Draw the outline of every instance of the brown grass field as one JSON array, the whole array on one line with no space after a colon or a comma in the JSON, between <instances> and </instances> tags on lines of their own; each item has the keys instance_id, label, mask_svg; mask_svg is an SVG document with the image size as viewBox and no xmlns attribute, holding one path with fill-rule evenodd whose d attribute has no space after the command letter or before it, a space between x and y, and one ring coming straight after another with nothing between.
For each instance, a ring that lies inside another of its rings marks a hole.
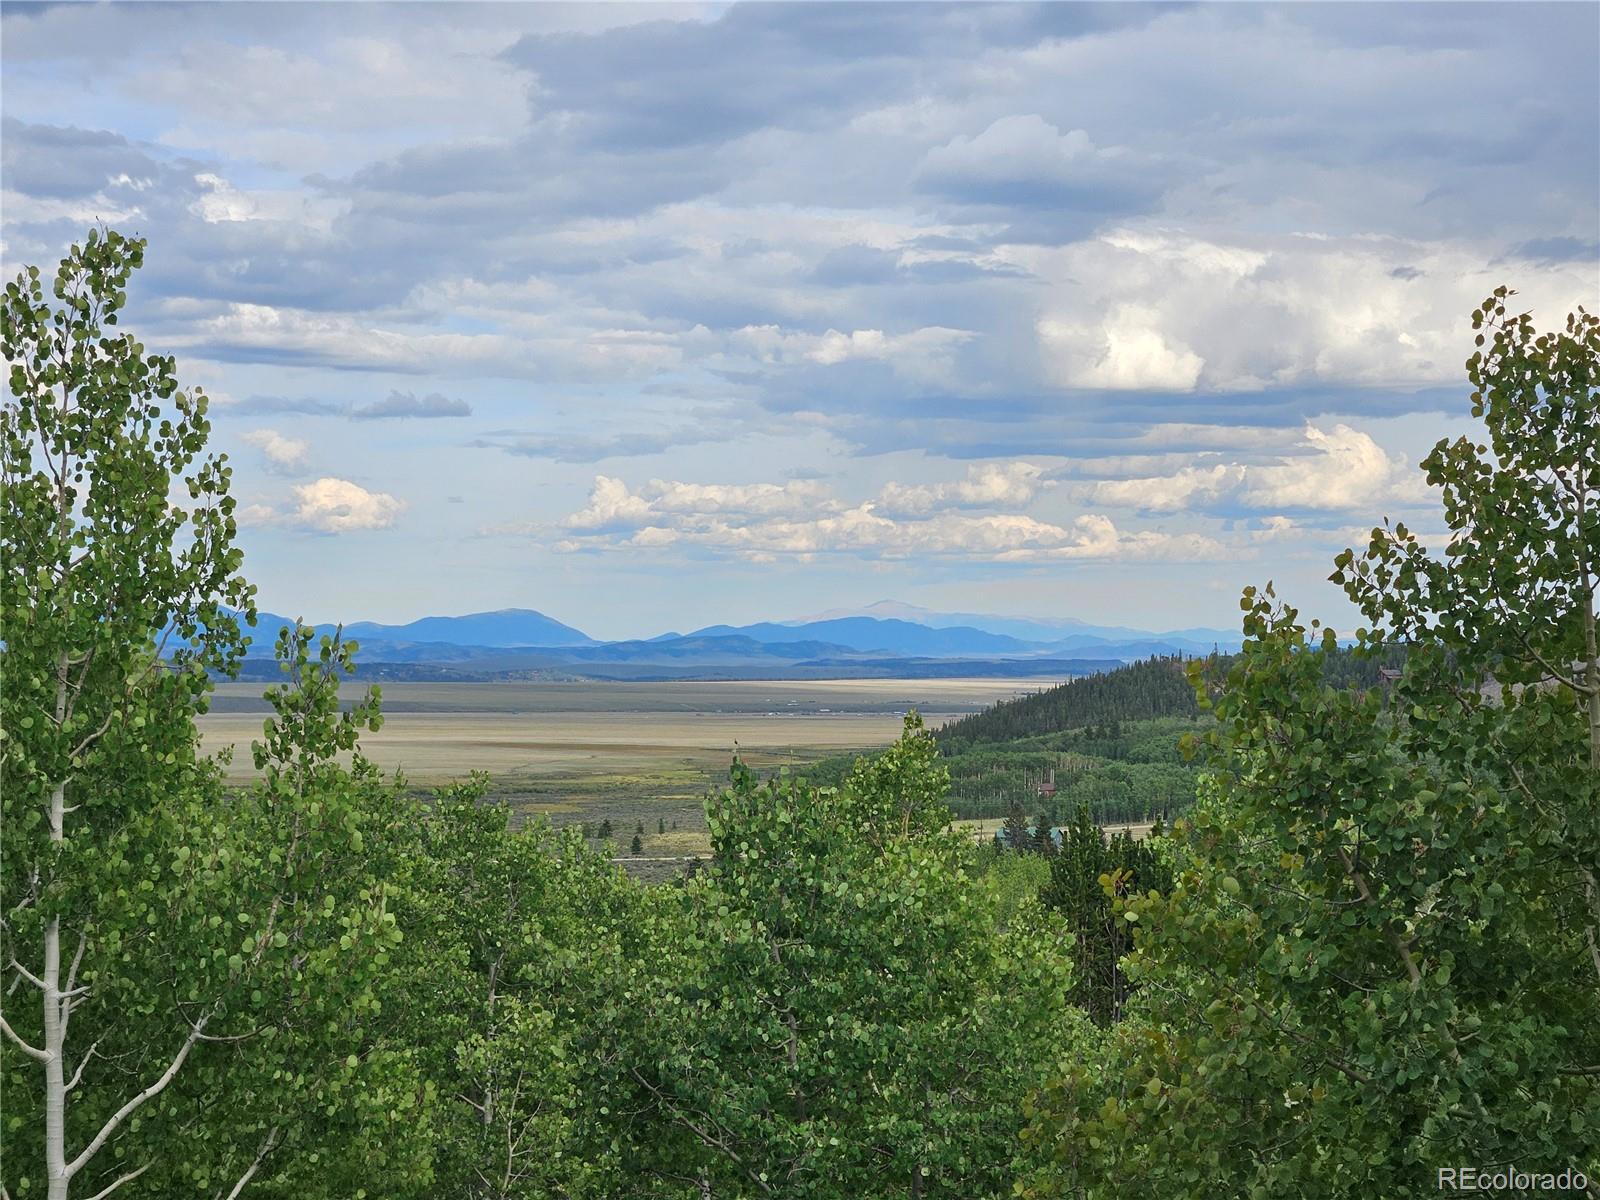
<instances>
[{"instance_id":1,"label":"brown grass field","mask_svg":"<svg viewBox=\"0 0 1600 1200\"><path fill-rule=\"evenodd\" d=\"M364 753L386 771L401 773L409 785L423 790L485 770L491 777L490 795L511 805L523 818L545 816L555 824L613 822L613 841L625 854L641 825L644 857L665 861L706 853L702 798L723 779L734 752L758 769L881 747L897 737L905 712L915 707L932 726L1007 698L1054 686L1055 680L940 679L920 680L669 682L388 683L382 686L383 727L361 739ZM259 684L226 683L218 686L210 712L199 720L206 753L234 747L229 779L244 784L254 775L248 748L268 713ZM363 689L350 687L352 701Z\"/></svg>"}]
</instances>

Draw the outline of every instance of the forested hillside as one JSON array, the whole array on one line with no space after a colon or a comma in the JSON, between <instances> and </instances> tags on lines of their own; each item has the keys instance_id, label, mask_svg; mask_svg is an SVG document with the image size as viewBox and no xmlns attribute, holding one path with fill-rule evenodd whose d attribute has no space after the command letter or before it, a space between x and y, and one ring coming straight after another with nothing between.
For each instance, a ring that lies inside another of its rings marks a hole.
<instances>
[{"instance_id":1,"label":"forested hillside","mask_svg":"<svg viewBox=\"0 0 1600 1200\"><path fill-rule=\"evenodd\" d=\"M1467 364L1483 441L1440 441L1422 466L1443 492L1447 558L1387 523L1334 567L1366 627L1350 651L1267 588L1243 594L1245 647L1205 681L1206 713L1183 709L1180 665L1158 660L1029 701L938 743L911 715L898 742L829 780L756 776L739 761L705 809L714 853L704 871L669 887L632 882L570 832L513 827L478 775L419 801L359 753L383 715L377 691L342 710L351 646L301 627L283 632L251 784L235 787L200 749L195 717L246 650L234 611L253 611L226 462L208 452L207 398L116 324L144 243L96 229L49 280L31 269L7 286L0 321L10 389L0 424L5 513L0 584L0 1078L4 1087L0 1196L54 1200L195 1196L240 1200L744 1200L1273 1197L1338 1200L1437 1196L1441 1167L1510 1171L1506 1194L1600 1194L1600 453L1600 320L1581 312L1542 335L1497 292L1472 317L1481 348ZM984 796L992 772L1057 771L1057 803L1080 802L1059 852L1001 853L951 828L951 807ZM1105 838L1091 817L1093 789L1158 792L1163 779L1197 793L1190 811L1148 842Z\"/></svg>"},{"instance_id":2,"label":"forested hillside","mask_svg":"<svg viewBox=\"0 0 1600 1200\"><path fill-rule=\"evenodd\" d=\"M1196 717L1198 712L1194 688L1185 675L1185 660L1178 657L1154 657L1143 662L1073 680L1035 694L1000 703L989 710L964 717L945 725L936 735L942 748L954 753L979 743L1005 742L1091 726L1164 717Z\"/></svg>"},{"instance_id":3,"label":"forested hillside","mask_svg":"<svg viewBox=\"0 0 1600 1200\"><path fill-rule=\"evenodd\" d=\"M1172 816L1186 810L1194 799L1198 768L1181 754L1180 739L1199 730L1208 722L1203 718L1173 717L1139 721L1117 721L1002 741L947 744L935 733L943 763L950 780L946 801L956 819L1002 818L1018 807L1033 821L1049 828L1075 819L1081 808L1101 824L1139 823ZM836 756L807 767L807 778L820 785L837 785L853 770L854 759Z\"/></svg>"},{"instance_id":4,"label":"forested hillside","mask_svg":"<svg viewBox=\"0 0 1600 1200\"><path fill-rule=\"evenodd\" d=\"M1071 680L1052 688L1001 703L988 710L952 721L937 732L938 743L949 753L961 753L978 744L1003 742L1095 726L1168 717L1196 718L1201 715L1194 686L1187 672L1190 662L1202 662L1209 677L1221 678L1236 659L1234 655L1213 655L1200 660L1160 656L1105 672ZM1382 646L1357 656L1346 646L1316 647L1323 677L1331 686L1366 688L1381 686L1384 672L1397 671L1405 661L1404 645Z\"/></svg>"}]
</instances>

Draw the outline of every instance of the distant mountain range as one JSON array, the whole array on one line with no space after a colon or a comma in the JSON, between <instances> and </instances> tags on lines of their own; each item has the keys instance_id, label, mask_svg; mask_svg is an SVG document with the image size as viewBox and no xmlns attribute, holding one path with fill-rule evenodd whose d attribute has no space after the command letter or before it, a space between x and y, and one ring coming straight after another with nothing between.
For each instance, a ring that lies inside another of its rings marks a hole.
<instances>
[{"instance_id":1,"label":"distant mountain range","mask_svg":"<svg viewBox=\"0 0 1600 1200\"><path fill-rule=\"evenodd\" d=\"M594 645L595 639L538 611L525 609L508 609L453 617L427 617L400 626L361 622L349 625L345 631L352 637L373 641L394 641L501 647L556 647Z\"/></svg>"},{"instance_id":2,"label":"distant mountain range","mask_svg":"<svg viewBox=\"0 0 1600 1200\"><path fill-rule=\"evenodd\" d=\"M769 622L737 627L722 625L706 627L690 635L696 637L744 636L768 644L796 643L812 640L832 643L862 652L940 656L981 654L1024 655L1045 647L971 626L932 627L898 619L853 616L791 624Z\"/></svg>"},{"instance_id":3,"label":"distant mountain range","mask_svg":"<svg viewBox=\"0 0 1600 1200\"><path fill-rule=\"evenodd\" d=\"M1096 626L1068 618L1051 619L939 612L884 600L860 610L825 613L795 621L709 626L684 634L672 632L645 639L602 641L533 609L511 609L452 617L430 616L400 626L358 621L345 626L345 634L359 642L363 674L385 678L484 678L514 676L617 678L782 678L990 675L1034 676L1084 674L1155 655L1198 655L1238 647L1238 635L1202 628L1156 633L1120 627ZM259 613L250 654L254 662L271 655L278 628L294 620L276 614Z\"/></svg>"}]
</instances>

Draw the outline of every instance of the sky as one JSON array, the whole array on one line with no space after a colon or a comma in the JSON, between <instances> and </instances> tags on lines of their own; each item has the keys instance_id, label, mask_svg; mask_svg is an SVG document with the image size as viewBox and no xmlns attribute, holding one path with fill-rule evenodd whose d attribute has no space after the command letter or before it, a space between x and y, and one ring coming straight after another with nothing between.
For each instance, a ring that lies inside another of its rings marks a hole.
<instances>
[{"instance_id":1,"label":"sky","mask_svg":"<svg viewBox=\"0 0 1600 1200\"><path fill-rule=\"evenodd\" d=\"M6 4L1 14L0 267L49 266L96 221L150 240L124 322L212 397L213 445L232 460L246 567L264 609L319 620L382 620L529 606L604 638L804 615L892 598L936 609L1038 615L1146 628L1237 627L1240 589L1271 580L1305 612L1351 627L1351 610L1327 578L1333 555L1391 515L1439 542L1442 521L1418 463L1437 440L1473 431L1464 379L1472 308L1501 283L1547 328L1600 301L1600 4L990 5Z\"/></svg>"}]
</instances>

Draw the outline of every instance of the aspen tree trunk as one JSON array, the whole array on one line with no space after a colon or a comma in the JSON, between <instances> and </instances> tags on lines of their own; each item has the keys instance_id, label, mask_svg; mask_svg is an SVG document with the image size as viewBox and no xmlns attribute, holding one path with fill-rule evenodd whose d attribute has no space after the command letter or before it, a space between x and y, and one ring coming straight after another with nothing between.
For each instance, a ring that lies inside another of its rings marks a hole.
<instances>
[{"instance_id":1,"label":"aspen tree trunk","mask_svg":"<svg viewBox=\"0 0 1600 1200\"><path fill-rule=\"evenodd\" d=\"M1588 694L1588 705L1591 767L1600 771L1600 649L1597 644L1595 599L1596 583L1594 568L1600 565L1587 562L1588 552L1582 541L1582 519L1585 510L1581 498L1579 505L1579 546L1581 578L1586 591L1583 608L1586 661L1586 682Z\"/></svg>"},{"instance_id":2,"label":"aspen tree trunk","mask_svg":"<svg viewBox=\"0 0 1600 1200\"><path fill-rule=\"evenodd\" d=\"M44 928L42 992L45 1062L45 1144L47 1200L67 1200L70 1177L66 1156L65 1127L66 1078L65 1071L66 1014L61 994L61 914L53 912ZM48 819L51 843L58 846L65 840L65 780L52 786ZM66 721L69 656L63 649L57 663L54 720L59 736ZM65 487L67 460L63 454L62 471L57 491L57 521L64 536L70 522Z\"/></svg>"},{"instance_id":3,"label":"aspen tree trunk","mask_svg":"<svg viewBox=\"0 0 1600 1200\"><path fill-rule=\"evenodd\" d=\"M1587 691L1591 769L1600 773L1600 649L1597 644L1595 597L1600 574L1600 564L1591 564L1583 536L1583 524L1586 513L1586 491L1580 489L1577 495L1579 569L1581 584L1585 591L1582 612L1585 642L1585 680ZM1600 923L1600 885L1592 869L1580 865L1579 871L1590 911L1585 933L1585 941L1596 975L1600 977Z\"/></svg>"}]
</instances>

